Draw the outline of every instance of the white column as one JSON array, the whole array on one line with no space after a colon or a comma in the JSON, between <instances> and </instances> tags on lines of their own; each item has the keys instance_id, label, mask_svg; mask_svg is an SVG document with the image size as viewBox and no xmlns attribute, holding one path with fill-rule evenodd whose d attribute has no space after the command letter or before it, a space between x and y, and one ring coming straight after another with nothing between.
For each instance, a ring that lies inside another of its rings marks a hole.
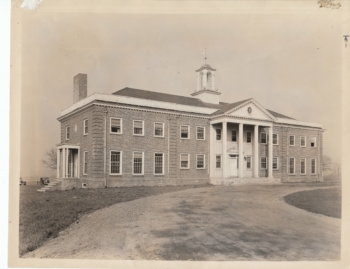
<instances>
[{"instance_id":1,"label":"white column","mask_svg":"<svg viewBox=\"0 0 350 269\"><path fill-rule=\"evenodd\" d=\"M254 177L257 178L259 177L259 125L255 125L254 128L254 161L253 165L254 169Z\"/></svg>"},{"instance_id":2,"label":"white column","mask_svg":"<svg viewBox=\"0 0 350 269\"><path fill-rule=\"evenodd\" d=\"M200 91L200 72L197 72L197 91Z\"/></svg>"},{"instance_id":3,"label":"white column","mask_svg":"<svg viewBox=\"0 0 350 269\"><path fill-rule=\"evenodd\" d=\"M239 141L238 145L239 149L239 172L238 176L239 178L243 178L243 170L244 164L243 147L243 124L241 123L239 123Z\"/></svg>"},{"instance_id":4,"label":"white column","mask_svg":"<svg viewBox=\"0 0 350 269\"><path fill-rule=\"evenodd\" d=\"M271 127L273 126L269 127L269 136L268 153L268 178L273 178L273 127Z\"/></svg>"},{"instance_id":5,"label":"white column","mask_svg":"<svg viewBox=\"0 0 350 269\"><path fill-rule=\"evenodd\" d=\"M209 170L210 176L211 179L213 176L213 172L215 168L215 164L216 160L214 149L214 142L216 138L215 134L215 130L212 124L209 125L210 131L210 138L209 159L210 167L209 165L210 172Z\"/></svg>"},{"instance_id":6,"label":"white column","mask_svg":"<svg viewBox=\"0 0 350 269\"><path fill-rule=\"evenodd\" d=\"M59 178L60 174L59 170L60 168L60 149L57 149L57 178Z\"/></svg>"},{"instance_id":7,"label":"white column","mask_svg":"<svg viewBox=\"0 0 350 269\"><path fill-rule=\"evenodd\" d=\"M68 167L69 163L68 162L69 152L69 148L66 148L66 163L65 168L66 166L65 174L65 178L68 178Z\"/></svg>"},{"instance_id":8,"label":"white column","mask_svg":"<svg viewBox=\"0 0 350 269\"><path fill-rule=\"evenodd\" d=\"M65 178L66 176L66 148L63 147L62 150L62 159L63 157L62 164L62 178Z\"/></svg>"},{"instance_id":9,"label":"white column","mask_svg":"<svg viewBox=\"0 0 350 269\"><path fill-rule=\"evenodd\" d=\"M222 146L223 144L222 151L222 164L223 178L226 178L227 174L227 122L222 122Z\"/></svg>"},{"instance_id":10,"label":"white column","mask_svg":"<svg viewBox=\"0 0 350 269\"><path fill-rule=\"evenodd\" d=\"M80 162L81 164L80 159L80 147L78 150L77 165L77 178L80 178Z\"/></svg>"},{"instance_id":11,"label":"white column","mask_svg":"<svg viewBox=\"0 0 350 269\"><path fill-rule=\"evenodd\" d=\"M71 155L70 162L71 160L70 165L71 166L70 170L71 174L70 172L70 177L73 178L74 176L73 174L74 170L73 172L74 165L73 167L74 161L74 157L73 152L74 151L70 150L70 157Z\"/></svg>"}]
</instances>

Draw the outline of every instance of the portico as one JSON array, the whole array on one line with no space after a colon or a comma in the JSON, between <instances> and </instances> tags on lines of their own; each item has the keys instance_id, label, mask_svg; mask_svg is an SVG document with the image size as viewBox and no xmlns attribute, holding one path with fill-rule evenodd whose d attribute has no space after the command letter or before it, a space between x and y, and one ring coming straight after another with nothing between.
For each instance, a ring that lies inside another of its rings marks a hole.
<instances>
[{"instance_id":1,"label":"portico","mask_svg":"<svg viewBox=\"0 0 350 269\"><path fill-rule=\"evenodd\" d=\"M79 163L80 157L80 148L79 146L71 145L61 145L57 147L57 178L79 178L80 172L80 167Z\"/></svg>"},{"instance_id":2,"label":"portico","mask_svg":"<svg viewBox=\"0 0 350 269\"><path fill-rule=\"evenodd\" d=\"M235 118L226 116L219 119L213 120L210 123L210 178L220 178L224 179L233 178L253 178L266 177L273 180L273 121L261 121L250 119ZM266 172L267 169L267 176L261 175L261 171ZM260 138L261 133L263 133L263 137ZM261 161L260 157L263 157Z\"/></svg>"}]
</instances>

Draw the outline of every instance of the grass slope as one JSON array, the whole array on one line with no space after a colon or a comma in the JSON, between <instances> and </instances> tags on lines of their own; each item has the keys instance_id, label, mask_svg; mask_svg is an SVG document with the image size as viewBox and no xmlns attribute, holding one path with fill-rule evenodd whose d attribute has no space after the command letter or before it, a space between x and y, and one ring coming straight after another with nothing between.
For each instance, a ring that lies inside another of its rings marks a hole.
<instances>
[{"instance_id":1,"label":"grass slope","mask_svg":"<svg viewBox=\"0 0 350 269\"><path fill-rule=\"evenodd\" d=\"M20 209L19 232L19 252L20 256L39 247L49 238L57 237L58 233L74 222L77 221L80 215L89 212L115 204L129 201L148 196L187 189L197 187L206 187L204 186L169 186L147 187L127 187L99 189L78 189L66 191L58 191L41 193L37 192L38 186L20 186Z\"/></svg>"},{"instance_id":2,"label":"grass slope","mask_svg":"<svg viewBox=\"0 0 350 269\"><path fill-rule=\"evenodd\" d=\"M336 218L341 218L341 187L334 187L336 188L319 189L307 191L303 191L290 194L284 197L285 201L289 204L302 209L306 210L310 212L321 214L331 217Z\"/></svg>"}]
</instances>

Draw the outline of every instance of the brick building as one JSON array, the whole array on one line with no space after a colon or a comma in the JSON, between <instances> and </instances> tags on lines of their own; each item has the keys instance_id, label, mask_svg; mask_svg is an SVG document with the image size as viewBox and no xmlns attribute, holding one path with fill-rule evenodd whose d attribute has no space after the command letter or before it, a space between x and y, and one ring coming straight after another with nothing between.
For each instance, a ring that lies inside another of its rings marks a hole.
<instances>
[{"instance_id":1,"label":"brick building","mask_svg":"<svg viewBox=\"0 0 350 269\"><path fill-rule=\"evenodd\" d=\"M79 74L74 77L74 104L63 111L58 119L61 123L61 142L57 147L58 160L57 178L61 179L63 189L74 187L100 187L148 185L204 184L209 182L213 184L230 184L242 182L281 182L322 181L322 138L323 130L321 124L299 121L264 108L254 98L232 103L220 102L220 93L215 87L215 69L206 64L197 70L197 88L191 97L187 97L128 88L123 89L111 94L101 94L97 93L87 96L87 75Z\"/></svg>"}]
</instances>

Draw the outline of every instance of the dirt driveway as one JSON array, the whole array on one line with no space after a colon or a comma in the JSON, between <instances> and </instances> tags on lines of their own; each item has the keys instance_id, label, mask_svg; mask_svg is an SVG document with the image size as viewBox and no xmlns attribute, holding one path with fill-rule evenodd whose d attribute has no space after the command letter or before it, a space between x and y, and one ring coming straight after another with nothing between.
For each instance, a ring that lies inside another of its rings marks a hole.
<instances>
[{"instance_id":1,"label":"dirt driveway","mask_svg":"<svg viewBox=\"0 0 350 269\"><path fill-rule=\"evenodd\" d=\"M340 220L308 212L286 204L281 197L289 193L314 188L290 185L244 185L240 186L219 186L208 188L193 189L144 198L111 206L83 217L80 221L61 233L59 237L47 242L44 246L31 253L27 253L24 257L47 258L87 258L91 259L196 260L334 260L340 259Z\"/></svg>"}]
</instances>

